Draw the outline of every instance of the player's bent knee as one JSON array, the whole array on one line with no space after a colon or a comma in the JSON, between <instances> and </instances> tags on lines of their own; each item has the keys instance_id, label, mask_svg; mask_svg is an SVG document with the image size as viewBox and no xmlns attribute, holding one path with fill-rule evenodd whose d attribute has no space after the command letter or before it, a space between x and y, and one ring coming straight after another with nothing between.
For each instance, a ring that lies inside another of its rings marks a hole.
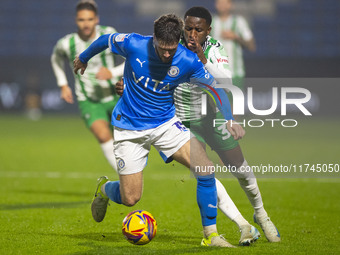
<instances>
[{"instance_id":1,"label":"player's bent knee","mask_svg":"<svg viewBox=\"0 0 340 255\"><path fill-rule=\"evenodd\" d=\"M123 195L122 199L122 203L127 206L129 207L133 206L140 200L141 196L141 194L136 193L132 193L130 194L126 194L125 196Z\"/></svg>"},{"instance_id":2,"label":"player's bent knee","mask_svg":"<svg viewBox=\"0 0 340 255\"><path fill-rule=\"evenodd\" d=\"M123 201L122 201L125 206L131 207L135 205L140 199L140 197L132 197L128 198L123 199Z\"/></svg>"}]
</instances>

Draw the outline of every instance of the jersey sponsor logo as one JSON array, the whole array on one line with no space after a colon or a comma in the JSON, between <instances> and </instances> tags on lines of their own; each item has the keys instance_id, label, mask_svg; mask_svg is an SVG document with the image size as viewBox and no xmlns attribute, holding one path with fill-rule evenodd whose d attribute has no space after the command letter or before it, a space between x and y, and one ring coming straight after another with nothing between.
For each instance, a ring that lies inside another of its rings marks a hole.
<instances>
[{"instance_id":1,"label":"jersey sponsor logo","mask_svg":"<svg viewBox=\"0 0 340 255\"><path fill-rule=\"evenodd\" d=\"M119 158L117 162L117 165L119 169L123 169L125 166L125 161L123 159Z\"/></svg>"},{"instance_id":2,"label":"jersey sponsor logo","mask_svg":"<svg viewBox=\"0 0 340 255\"><path fill-rule=\"evenodd\" d=\"M179 73L179 68L176 66L171 66L168 71L168 75L171 77L176 77Z\"/></svg>"},{"instance_id":3,"label":"jersey sponsor logo","mask_svg":"<svg viewBox=\"0 0 340 255\"><path fill-rule=\"evenodd\" d=\"M133 78L135 83L137 84L139 83L145 87L143 88L149 88L151 87L153 91L157 91L160 92L164 90L170 90L170 83L168 83L164 85L164 82L159 80L153 79L149 77L142 76L138 78L134 72L132 72Z\"/></svg>"},{"instance_id":4,"label":"jersey sponsor logo","mask_svg":"<svg viewBox=\"0 0 340 255\"><path fill-rule=\"evenodd\" d=\"M142 69L143 65L143 63L147 62L145 61L142 62L139 58L136 58L136 61L140 63Z\"/></svg>"},{"instance_id":5,"label":"jersey sponsor logo","mask_svg":"<svg viewBox=\"0 0 340 255\"><path fill-rule=\"evenodd\" d=\"M116 42L120 42L124 41L124 39L129 35L127 34L119 34L115 36L115 40Z\"/></svg>"},{"instance_id":6,"label":"jersey sponsor logo","mask_svg":"<svg viewBox=\"0 0 340 255\"><path fill-rule=\"evenodd\" d=\"M226 58L218 58L217 61L219 63L229 63L228 59Z\"/></svg>"}]
</instances>

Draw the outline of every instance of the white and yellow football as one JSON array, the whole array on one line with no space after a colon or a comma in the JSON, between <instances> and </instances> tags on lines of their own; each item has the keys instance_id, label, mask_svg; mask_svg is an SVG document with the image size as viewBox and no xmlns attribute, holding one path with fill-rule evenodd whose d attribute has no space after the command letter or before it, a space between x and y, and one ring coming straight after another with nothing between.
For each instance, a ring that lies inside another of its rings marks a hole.
<instances>
[{"instance_id":1,"label":"white and yellow football","mask_svg":"<svg viewBox=\"0 0 340 255\"><path fill-rule=\"evenodd\" d=\"M127 240L131 243L137 245L144 245L148 243L155 237L157 230L157 225L156 221L152 215L152 214L144 210L137 210L132 212L131 212L124 218L122 226L122 232Z\"/></svg>"}]
</instances>

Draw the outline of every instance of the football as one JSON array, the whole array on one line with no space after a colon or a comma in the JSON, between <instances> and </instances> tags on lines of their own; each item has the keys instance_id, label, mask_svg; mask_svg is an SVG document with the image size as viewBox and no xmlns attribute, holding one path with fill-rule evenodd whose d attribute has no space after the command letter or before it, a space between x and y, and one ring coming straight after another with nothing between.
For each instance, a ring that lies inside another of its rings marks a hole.
<instances>
[{"instance_id":1,"label":"football","mask_svg":"<svg viewBox=\"0 0 340 255\"><path fill-rule=\"evenodd\" d=\"M144 245L148 243L155 237L157 229L157 225L156 221L152 215L152 214L144 210L137 210L129 213L124 219L122 225L122 232L128 242L137 245Z\"/></svg>"}]
</instances>

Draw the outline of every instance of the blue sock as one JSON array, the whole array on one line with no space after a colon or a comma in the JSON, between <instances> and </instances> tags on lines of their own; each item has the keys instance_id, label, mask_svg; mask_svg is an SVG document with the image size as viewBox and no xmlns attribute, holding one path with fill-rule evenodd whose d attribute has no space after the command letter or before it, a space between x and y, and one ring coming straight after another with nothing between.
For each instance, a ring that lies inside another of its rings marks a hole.
<instances>
[{"instance_id":1,"label":"blue sock","mask_svg":"<svg viewBox=\"0 0 340 255\"><path fill-rule=\"evenodd\" d=\"M214 174L210 174L212 175L205 176L201 176L197 177L197 201L200 211L203 226L208 226L216 224L217 210L217 195L215 179Z\"/></svg>"},{"instance_id":2,"label":"blue sock","mask_svg":"<svg viewBox=\"0 0 340 255\"><path fill-rule=\"evenodd\" d=\"M120 182L118 181L110 181L105 184L105 192L109 198L113 201L118 204L122 204L121 200L120 189Z\"/></svg>"}]
</instances>

